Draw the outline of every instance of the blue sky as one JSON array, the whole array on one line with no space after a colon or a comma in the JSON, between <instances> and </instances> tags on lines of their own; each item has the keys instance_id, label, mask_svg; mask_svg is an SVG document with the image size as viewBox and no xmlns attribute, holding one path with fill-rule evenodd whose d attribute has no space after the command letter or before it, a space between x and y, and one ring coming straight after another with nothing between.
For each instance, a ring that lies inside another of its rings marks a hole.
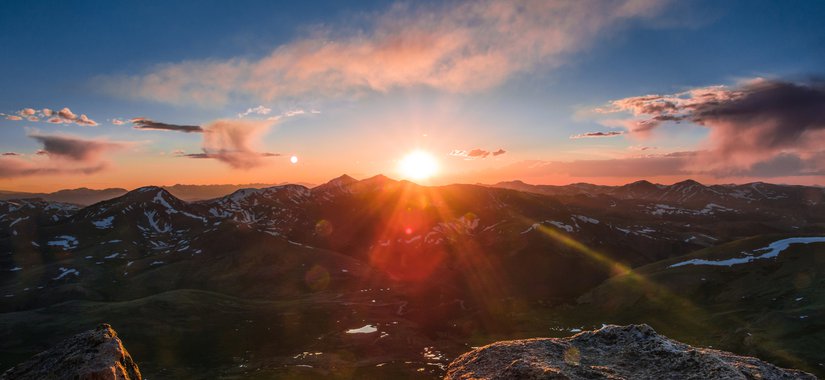
<instances>
[{"instance_id":1,"label":"blue sky","mask_svg":"<svg viewBox=\"0 0 825 380\"><path fill-rule=\"evenodd\" d=\"M714 149L707 126L667 124L650 137L628 132L612 138L570 139L571 135L597 131L622 130L591 111L613 100L649 94L672 94L713 85L734 87L754 78L805 84L822 75L825 55L825 3L739 1L643 2L634 15L594 23L592 37L573 37L573 48L547 52L534 60L529 49L510 53L506 45L486 48L506 50L503 54L526 54L531 63L504 71L482 70L456 87L449 78L434 84L426 78L380 79L390 84L359 86L314 91L325 83L311 81L293 93L261 96L261 89L237 93L228 86L225 100L207 104L186 99L194 93L181 90L161 99L144 93L134 97L128 86L146 86L146 78L165 67L194 62L201 67L213 63L257 62L280 49L317 37L357 48L362 41L380 40L397 29L379 25L395 15L411 15L399 21L402 36L407 22L416 33L421 9L442 14L439 27L450 28L450 14L464 3L330 2L283 3L246 1L240 4L214 1L116 2L5 1L0 7L0 44L4 57L0 62L0 112L10 116L26 108L70 109L77 114L85 114L99 124L93 127L0 119L0 151L20 153L3 164L26 168L0 175L1 188L44 189L61 185L138 186L141 182L172 183L323 181L345 171L361 177L394 170L394 164L410 149L425 149L438 158L443 172L432 183L506 180L522 173L534 182L566 182L578 180L575 173L549 172L542 174L505 170L537 162L564 162L626 158L638 153L627 148L637 146L655 147L656 154ZM240 112L260 104L273 111L258 118L283 115L253 141L255 150L302 157L299 168L284 164L275 157L249 167L234 167L219 159L195 160L177 156L209 150L198 134L133 129L131 124L113 125L110 120L142 117L169 124L206 125L218 119L237 119ZM123 147L94 156L107 167L91 174L77 175L84 162L72 162L58 153L34 155L43 145L30 134L53 134L93 141L101 140L122 142ZM683 170L660 178L664 181L688 176L723 182L761 179L759 173L744 170L760 162L736 162L737 169L719 174ZM822 183L822 176L811 174L820 161L806 163L807 173L778 178L784 182ZM492 151L503 147L508 153L484 159L451 155L452 151L477 149ZM795 154L806 159L814 152L792 144L779 149L775 155ZM613 12L606 1L587 4L594 16ZM583 178L594 182L619 183L632 177L594 176ZM476 88L473 84L501 74L504 78ZM247 76L244 67L232 66L232 73ZM356 76L362 66L345 60L341 65L354 65ZM565 23L565 16L549 16L554 22ZM355 77L353 84L376 79ZM283 114L299 110L305 113L289 117ZM548 36L557 26L546 24ZM588 24L592 16L575 21ZM522 57L511 57L510 67ZM160 176L155 168L167 168Z\"/></svg>"}]
</instances>

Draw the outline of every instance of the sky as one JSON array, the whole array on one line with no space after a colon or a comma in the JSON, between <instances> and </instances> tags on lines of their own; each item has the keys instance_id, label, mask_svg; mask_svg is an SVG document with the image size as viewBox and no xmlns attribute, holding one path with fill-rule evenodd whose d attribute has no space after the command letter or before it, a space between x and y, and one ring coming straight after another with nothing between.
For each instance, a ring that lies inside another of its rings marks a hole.
<instances>
[{"instance_id":1,"label":"sky","mask_svg":"<svg viewBox=\"0 0 825 380\"><path fill-rule=\"evenodd\" d=\"M517 179L536 184L598 183L622 184L641 179L667 184L690 178L706 183L769 182L825 186L825 2L708 1L670 2L661 0L543 1L367 1L245 2L191 1L3 1L0 10L0 190L51 191L67 188L134 188L147 185L299 182L319 184L345 173L360 179L380 174L427 184L490 183ZM424 152L438 167L433 176L417 176L402 168L411 152Z\"/></svg>"}]
</instances>

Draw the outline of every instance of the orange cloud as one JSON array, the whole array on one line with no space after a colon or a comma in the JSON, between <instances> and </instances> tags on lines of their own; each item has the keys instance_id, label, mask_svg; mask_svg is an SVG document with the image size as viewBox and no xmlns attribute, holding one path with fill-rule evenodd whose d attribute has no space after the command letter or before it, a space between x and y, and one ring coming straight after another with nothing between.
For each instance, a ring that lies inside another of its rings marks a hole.
<instances>
[{"instance_id":1,"label":"orange cloud","mask_svg":"<svg viewBox=\"0 0 825 380\"><path fill-rule=\"evenodd\" d=\"M394 88L424 86L450 92L473 92L497 86L515 73L560 64L567 55L588 46L600 33L626 20L651 15L661 8L663 2L651 0L630 0L605 2L536 0L515 2L489 1L452 2L428 6L417 4L397 4L374 18L365 31L322 30L309 37L276 47L266 56L259 59L243 59L191 61L161 65L143 75L99 78L99 82L108 92L169 103L211 105L225 104L231 97L252 97L264 101L311 96L333 97L353 96L369 91L385 92Z\"/></svg>"}]
</instances>

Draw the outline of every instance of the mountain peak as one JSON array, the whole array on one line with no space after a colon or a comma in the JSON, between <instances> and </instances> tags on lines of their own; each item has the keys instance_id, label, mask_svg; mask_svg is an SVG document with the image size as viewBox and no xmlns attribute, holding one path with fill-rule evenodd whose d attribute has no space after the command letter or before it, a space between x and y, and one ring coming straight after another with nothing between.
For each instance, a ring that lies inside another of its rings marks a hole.
<instances>
[{"instance_id":1,"label":"mountain peak","mask_svg":"<svg viewBox=\"0 0 825 380\"><path fill-rule=\"evenodd\" d=\"M129 191L129 194L133 194L144 193L150 192L165 191L163 188L156 186L144 186L135 189L131 191Z\"/></svg>"},{"instance_id":2,"label":"mountain peak","mask_svg":"<svg viewBox=\"0 0 825 380\"><path fill-rule=\"evenodd\" d=\"M358 182L356 179L346 174L344 174L340 176L333 179L322 185L321 186L327 185L336 186L344 186L352 184Z\"/></svg>"},{"instance_id":3,"label":"mountain peak","mask_svg":"<svg viewBox=\"0 0 825 380\"><path fill-rule=\"evenodd\" d=\"M116 199L127 199L132 202L138 201L160 203L167 203L167 201L178 202L183 202L165 189L157 186L145 186L133 190Z\"/></svg>"},{"instance_id":4,"label":"mountain peak","mask_svg":"<svg viewBox=\"0 0 825 380\"><path fill-rule=\"evenodd\" d=\"M673 186L682 186L680 187L686 186L690 186L694 185L705 186L700 183L694 180L690 179L686 179L686 180L681 181L673 184Z\"/></svg>"},{"instance_id":5,"label":"mountain peak","mask_svg":"<svg viewBox=\"0 0 825 380\"><path fill-rule=\"evenodd\" d=\"M626 185L624 186L653 186L654 184L646 180L639 180L634 182L633 182Z\"/></svg>"},{"instance_id":6,"label":"mountain peak","mask_svg":"<svg viewBox=\"0 0 825 380\"><path fill-rule=\"evenodd\" d=\"M360 183L371 184L383 184L392 182L396 182L396 181L382 174L379 174L372 177L359 181Z\"/></svg>"}]
</instances>

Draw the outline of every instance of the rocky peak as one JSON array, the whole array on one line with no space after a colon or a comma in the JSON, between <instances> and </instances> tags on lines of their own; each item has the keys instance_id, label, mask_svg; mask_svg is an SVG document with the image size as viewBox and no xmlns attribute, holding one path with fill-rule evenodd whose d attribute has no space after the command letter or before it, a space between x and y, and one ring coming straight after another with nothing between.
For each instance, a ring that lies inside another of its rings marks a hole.
<instances>
[{"instance_id":1,"label":"rocky peak","mask_svg":"<svg viewBox=\"0 0 825 380\"><path fill-rule=\"evenodd\" d=\"M596 379L774 379L817 379L813 375L800 371L779 368L755 358L740 356L722 351L693 347L658 334L649 325L614 326L610 325L594 331L588 331L566 338L544 338L498 342L463 354L451 363L445 379L567 379L571 380Z\"/></svg>"},{"instance_id":2,"label":"rocky peak","mask_svg":"<svg viewBox=\"0 0 825 380\"><path fill-rule=\"evenodd\" d=\"M142 379L139 369L123 345L114 329L109 324L101 324L95 329L80 333L61 342L50 349L36 355L29 360L10 369L1 375L0 380L37 380L41 379L68 380L138 380Z\"/></svg>"}]
</instances>

